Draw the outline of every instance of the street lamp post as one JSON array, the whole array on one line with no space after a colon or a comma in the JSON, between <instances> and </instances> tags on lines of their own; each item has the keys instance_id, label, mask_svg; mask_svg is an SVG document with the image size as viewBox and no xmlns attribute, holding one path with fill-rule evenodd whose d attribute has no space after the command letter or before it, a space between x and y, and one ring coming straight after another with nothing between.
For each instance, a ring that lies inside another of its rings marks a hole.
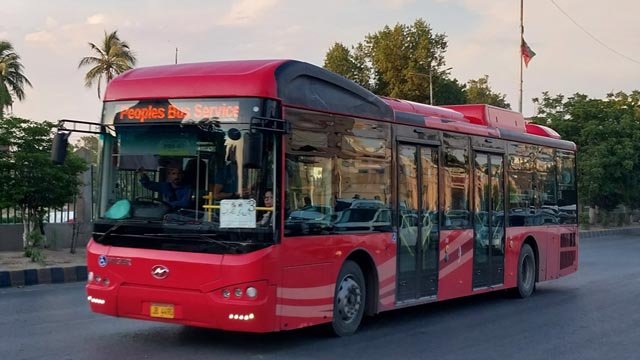
<instances>
[{"instance_id":1,"label":"street lamp post","mask_svg":"<svg viewBox=\"0 0 640 360\"><path fill-rule=\"evenodd\" d=\"M430 66L429 73L429 85L430 101L430 105L433 105L433 98L432 73L432 69Z\"/></svg>"},{"instance_id":2,"label":"street lamp post","mask_svg":"<svg viewBox=\"0 0 640 360\"><path fill-rule=\"evenodd\" d=\"M433 89L432 74L433 70L431 66L429 69L429 85L430 101L430 105L434 105L433 94ZM441 73L445 73L453 68L451 67L449 67L441 71ZM436 70L436 73L440 71Z\"/></svg>"}]
</instances>

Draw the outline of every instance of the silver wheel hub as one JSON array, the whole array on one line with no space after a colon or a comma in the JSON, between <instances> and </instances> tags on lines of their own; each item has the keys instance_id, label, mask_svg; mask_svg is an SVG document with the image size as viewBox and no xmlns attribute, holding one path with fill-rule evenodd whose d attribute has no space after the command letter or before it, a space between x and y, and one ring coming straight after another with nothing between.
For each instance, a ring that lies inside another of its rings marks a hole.
<instances>
[{"instance_id":1,"label":"silver wheel hub","mask_svg":"<svg viewBox=\"0 0 640 360\"><path fill-rule=\"evenodd\" d=\"M348 323L354 320L358 314L361 306L362 306L362 298L361 289L357 282L350 276L346 276L338 286L336 309L338 317L344 322Z\"/></svg>"}]
</instances>

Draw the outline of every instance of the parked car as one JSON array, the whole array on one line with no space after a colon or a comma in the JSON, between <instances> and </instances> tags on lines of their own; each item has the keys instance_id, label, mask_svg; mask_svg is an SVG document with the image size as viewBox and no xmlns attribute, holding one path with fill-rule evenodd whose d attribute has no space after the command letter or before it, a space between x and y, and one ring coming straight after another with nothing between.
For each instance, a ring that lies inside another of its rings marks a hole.
<instances>
[{"instance_id":1,"label":"parked car","mask_svg":"<svg viewBox=\"0 0 640 360\"><path fill-rule=\"evenodd\" d=\"M343 211L342 212L334 224L334 230L340 232L357 232L380 231L391 231L391 211L387 208L372 208L364 207L362 208L349 208Z\"/></svg>"},{"instance_id":2,"label":"parked car","mask_svg":"<svg viewBox=\"0 0 640 360\"><path fill-rule=\"evenodd\" d=\"M333 209L329 206L317 205L310 205L302 208L298 210L292 211L289 215L288 220L318 220L316 221L324 220L328 220L328 216L330 218L333 213Z\"/></svg>"}]
</instances>

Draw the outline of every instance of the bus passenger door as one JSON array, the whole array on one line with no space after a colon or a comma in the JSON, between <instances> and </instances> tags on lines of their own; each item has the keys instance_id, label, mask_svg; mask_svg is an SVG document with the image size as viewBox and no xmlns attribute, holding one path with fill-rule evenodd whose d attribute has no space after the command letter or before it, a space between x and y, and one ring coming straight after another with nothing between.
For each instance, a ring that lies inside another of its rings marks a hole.
<instances>
[{"instance_id":1,"label":"bus passenger door","mask_svg":"<svg viewBox=\"0 0 640 360\"><path fill-rule=\"evenodd\" d=\"M397 302L435 296L437 292L438 268L438 194L438 149L434 147L413 144L399 143L398 148L398 169L397 173L398 199L397 212L398 219L397 289Z\"/></svg>"},{"instance_id":2,"label":"bus passenger door","mask_svg":"<svg viewBox=\"0 0 640 360\"><path fill-rule=\"evenodd\" d=\"M474 289L503 284L504 280L504 252L505 230L504 195L504 169L502 156L476 152L474 164L475 170L474 195L475 199L474 216L474 258L473 285Z\"/></svg>"}]
</instances>

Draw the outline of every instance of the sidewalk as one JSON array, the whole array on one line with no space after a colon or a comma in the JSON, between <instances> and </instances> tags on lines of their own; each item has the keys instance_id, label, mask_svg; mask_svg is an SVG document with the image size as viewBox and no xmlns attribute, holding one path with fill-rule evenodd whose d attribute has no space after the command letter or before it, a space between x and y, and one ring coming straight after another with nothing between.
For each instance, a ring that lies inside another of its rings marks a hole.
<instances>
[{"instance_id":1,"label":"sidewalk","mask_svg":"<svg viewBox=\"0 0 640 360\"><path fill-rule=\"evenodd\" d=\"M23 251L0 252L0 288L5 287L31 285L51 283L60 283L78 281L86 281L87 277L85 248L78 248L76 254L71 254L68 249L58 251L48 250L43 251L45 258L42 263L34 263L30 259L25 257Z\"/></svg>"},{"instance_id":2,"label":"sidewalk","mask_svg":"<svg viewBox=\"0 0 640 360\"><path fill-rule=\"evenodd\" d=\"M640 226L636 225L632 225L634 226L629 226L617 228L595 228L587 230L579 230L580 238L587 238L602 237L612 235L623 234L636 233L640 233Z\"/></svg>"},{"instance_id":3,"label":"sidewalk","mask_svg":"<svg viewBox=\"0 0 640 360\"><path fill-rule=\"evenodd\" d=\"M51 283L58 283L78 281L86 281L87 277L86 256L84 248L79 248L76 254L70 254L68 249L58 251L48 250L44 250L45 259L42 264L31 262L31 260L23 256L23 252L0 252L0 288L5 287L20 286ZM628 226L630 227L586 230L580 230L580 238L594 238L627 233L640 233L640 226Z\"/></svg>"}]
</instances>

